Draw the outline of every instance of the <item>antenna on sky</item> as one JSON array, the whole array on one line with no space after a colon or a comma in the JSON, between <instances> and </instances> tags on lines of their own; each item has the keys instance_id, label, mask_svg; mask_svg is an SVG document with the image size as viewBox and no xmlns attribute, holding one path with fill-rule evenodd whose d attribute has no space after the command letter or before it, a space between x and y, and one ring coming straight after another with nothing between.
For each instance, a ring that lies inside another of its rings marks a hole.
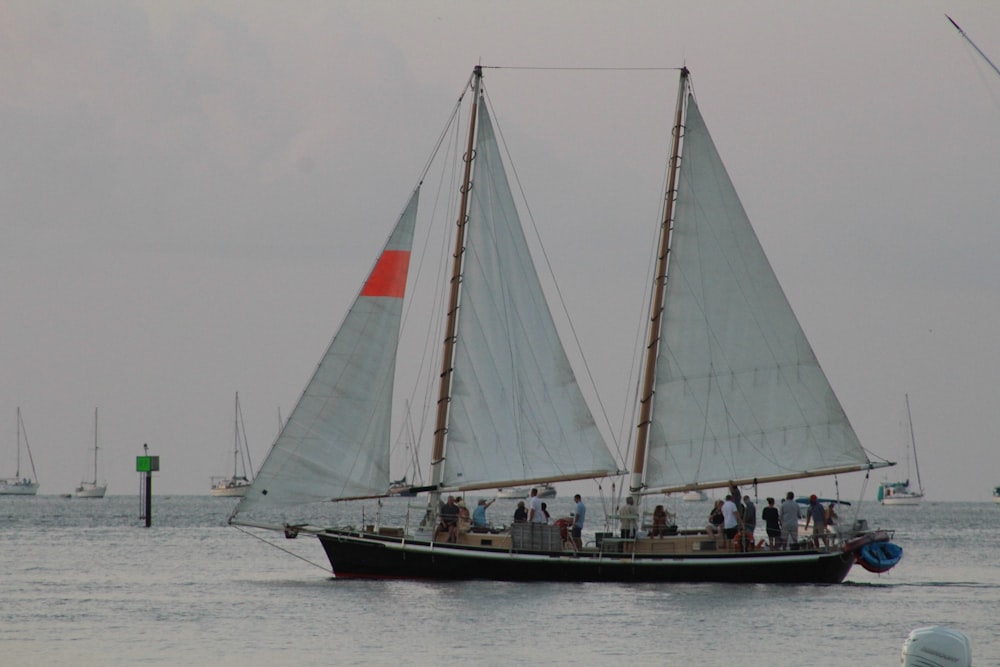
<instances>
[{"instance_id":1,"label":"antenna on sky","mask_svg":"<svg viewBox=\"0 0 1000 667\"><path fill-rule=\"evenodd\" d=\"M958 31L964 39L966 39L969 43L1000 77L1000 70L990 59L971 39L951 17L945 14L946 17Z\"/></svg>"}]
</instances>

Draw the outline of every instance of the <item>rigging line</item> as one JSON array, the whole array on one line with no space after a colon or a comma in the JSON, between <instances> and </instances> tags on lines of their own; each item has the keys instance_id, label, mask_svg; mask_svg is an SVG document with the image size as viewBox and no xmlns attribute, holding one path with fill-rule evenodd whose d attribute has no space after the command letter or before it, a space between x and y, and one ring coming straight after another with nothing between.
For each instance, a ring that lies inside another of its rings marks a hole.
<instances>
[{"instance_id":1,"label":"rigging line","mask_svg":"<svg viewBox=\"0 0 1000 667\"><path fill-rule=\"evenodd\" d=\"M596 398L602 417L616 447L620 452L619 443L610 422L606 409L598 391L593 375L586 357L583 353L581 344L553 270L550 260L542 242L539 230L529 204L521 181L511 155L491 99L484 87L483 95L489 107L493 111L492 115L495 127L517 186L535 237L538 242L549 275L555 288L556 294L574 341L578 355L581 359L588 380Z\"/></svg>"},{"instance_id":2,"label":"rigging line","mask_svg":"<svg viewBox=\"0 0 1000 667\"><path fill-rule=\"evenodd\" d=\"M482 65L482 69L534 70L537 71L678 71L682 69L681 67L565 67L543 66L506 66L498 65L490 66Z\"/></svg>"},{"instance_id":3,"label":"rigging line","mask_svg":"<svg viewBox=\"0 0 1000 667\"><path fill-rule=\"evenodd\" d=\"M1000 75L1000 70L992 61L971 39L958 25L951 17L945 14L948 19L966 41L997 74ZM994 92L992 87L987 82L983 74L982 68L977 66L976 71L979 78L988 92L995 106L1000 110L1000 105ZM970 59L977 62L969 53Z\"/></svg>"},{"instance_id":4,"label":"rigging line","mask_svg":"<svg viewBox=\"0 0 1000 667\"><path fill-rule=\"evenodd\" d=\"M249 536L259 540L268 545L286 553L320 569L331 574L332 570L288 549L283 547L247 530L236 524L230 524L231 526Z\"/></svg>"},{"instance_id":5,"label":"rigging line","mask_svg":"<svg viewBox=\"0 0 1000 667\"><path fill-rule=\"evenodd\" d=\"M959 26L951 17L945 14L946 17L958 31L962 37L966 39L971 46L976 50L998 75L1000 75L1000 70L990 59L971 39Z\"/></svg>"},{"instance_id":6,"label":"rigging line","mask_svg":"<svg viewBox=\"0 0 1000 667\"><path fill-rule=\"evenodd\" d=\"M421 183L429 170L446 136L447 136L456 116L459 112L466 93L472 85L473 74L466 83L453 108L452 112L447 121L425 165L420 177L419 182Z\"/></svg>"},{"instance_id":7,"label":"rigging line","mask_svg":"<svg viewBox=\"0 0 1000 667\"><path fill-rule=\"evenodd\" d=\"M423 282L424 268L430 258L430 249L435 229L440 226L437 222L445 217L438 211L454 209L454 188L447 187L455 181L459 161L453 158L443 159L429 215L428 229L424 237L414 278L410 282L410 290L401 325L402 331L406 331L411 314L417 300L416 293ZM425 380L433 386L434 374L430 369L437 365L436 342L441 325L440 319L436 315L442 308L444 277L444 270L432 272L429 278L433 289L430 305L431 317L427 318L425 334L418 367L409 396L411 402L415 401ZM459 144L461 128L456 109L449 120L448 144L445 148L445 155L451 155ZM439 250L440 256L446 257L451 243L451 238L447 227L442 236L443 249ZM428 406L426 400L422 406L419 432L423 432L427 417ZM414 448L419 443L414 439ZM423 394L428 397L430 391Z\"/></svg>"}]
</instances>

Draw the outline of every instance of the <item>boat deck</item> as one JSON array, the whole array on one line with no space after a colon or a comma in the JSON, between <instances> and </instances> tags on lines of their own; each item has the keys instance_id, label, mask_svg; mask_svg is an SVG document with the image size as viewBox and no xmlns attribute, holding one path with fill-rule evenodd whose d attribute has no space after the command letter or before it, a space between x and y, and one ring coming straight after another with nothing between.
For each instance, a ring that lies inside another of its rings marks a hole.
<instances>
[{"instance_id":1,"label":"boat deck","mask_svg":"<svg viewBox=\"0 0 1000 667\"><path fill-rule=\"evenodd\" d=\"M598 533L595 540L586 542L581 551L587 553L652 555L719 554L733 553L738 551L732 541L721 539L702 530L682 530L678 534L658 537L619 538L610 533ZM457 546L487 548L508 551L538 551L573 552L578 551L558 525L534 525L525 523L487 532L462 532L457 535ZM373 526L367 526L367 532L390 537L404 537L404 531L400 528L381 528L376 532ZM831 532L829 549L839 548L841 541ZM439 533L433 543L447 544L447 534ZM814 548L809 539L802 539L799 548L804 549Z\"/></svg>"}]
</instances>

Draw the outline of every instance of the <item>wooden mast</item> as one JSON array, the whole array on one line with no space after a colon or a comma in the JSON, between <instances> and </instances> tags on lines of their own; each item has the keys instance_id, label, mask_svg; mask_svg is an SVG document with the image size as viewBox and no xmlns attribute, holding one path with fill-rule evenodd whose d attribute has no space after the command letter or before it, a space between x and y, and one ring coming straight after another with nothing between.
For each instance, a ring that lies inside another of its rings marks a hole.
<instances>
[{"instance_id":1,"label":"wooden mast","mask_svg":"<svg viewBox=\"0 0 1000 667\"><path fill-rule=\"evenodd\" d=\"M473 97L471 107L469 129L463 180L460 191L461 197L450 282L450 292L443 349L439 391L431 463L431 484L435 487L440 486L443 476L443 461L452 378L454 352L456 337L459 296L465 246L466 225L468 221L468 199L472 186L471 175L475 144L476 123L482 74L481 67L477 65L474 69L472 77ZM432 507L436 507L438 493L431 493Z\"/></svg>"},{"instance_id":2,"label":"wooden mast","mask_svg":"<svg viewBox=\"0 0 1000 667\"><path fill-rule=\"evenodd\" d=\"M683 118L688 85L689 70L682 66L673 127L673 134L665 202L664 220L661 226L654 291L650 307L650 320L640 398L640 413L637 427L636 446L630 482L630 493L637 498L642 487L643 474L648 440L654 390L655 370L662 327L663 304L667 277L668 260L680 159L680 147L683 129Z\"/></svg>"}]
</instances>

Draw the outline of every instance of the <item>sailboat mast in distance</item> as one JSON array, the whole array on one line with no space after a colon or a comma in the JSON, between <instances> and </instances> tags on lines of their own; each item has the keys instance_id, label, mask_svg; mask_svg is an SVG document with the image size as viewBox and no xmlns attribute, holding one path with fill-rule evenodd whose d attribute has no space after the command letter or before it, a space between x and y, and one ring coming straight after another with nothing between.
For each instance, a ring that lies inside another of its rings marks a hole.
<instances>
[{"instance_id":1,"label":"sailboat mast in distance","mask_svg":"<svg viewBox=\"0 0 1000 667\"><path fill-rule=\"evenodd\" d=\"M910 441L910 445L914 460L914 465L917 478L917 483L918 489L921 494L923 493L923 488L922 481L920 477L919 462L918 464L915 442L915 436L912 423L912 419L909 401L908 394L905 394L905 398L907 414L907 419L909 427Z\"/></svg>"}]
</instances>

